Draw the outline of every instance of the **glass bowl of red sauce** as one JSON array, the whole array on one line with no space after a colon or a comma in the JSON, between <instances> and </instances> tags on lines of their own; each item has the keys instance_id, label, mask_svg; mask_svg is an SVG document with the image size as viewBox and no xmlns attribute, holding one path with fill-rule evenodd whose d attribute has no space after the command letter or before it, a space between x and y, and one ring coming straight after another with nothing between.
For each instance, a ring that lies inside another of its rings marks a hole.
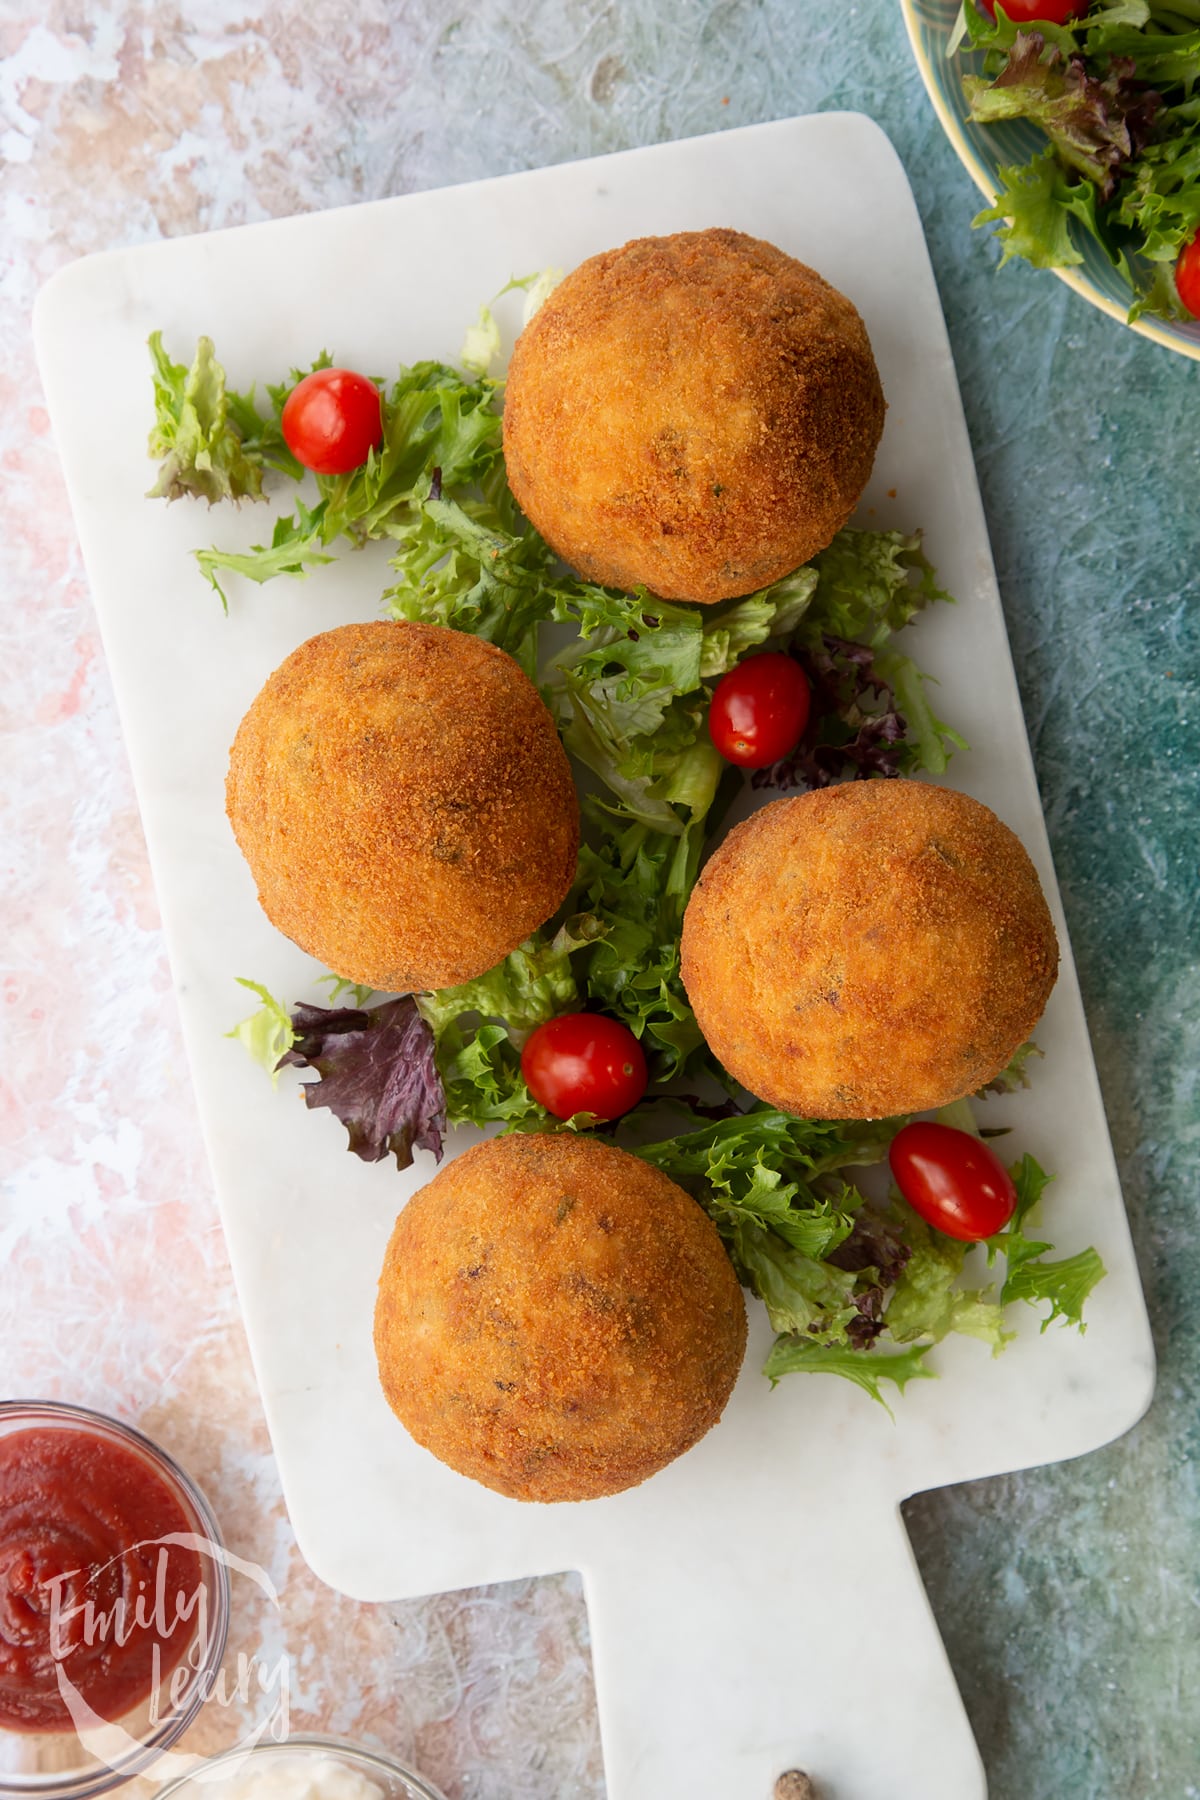
<instances>
[{"instance_id":1,"label":"glass bowl of red sauce","mask_svg":"<svg viewBox=\"0 0 1200 1800\"><path fill-rule=\"evenodd\" d=\"M166 1453L134 1428L89 1410L56 1402L0 1401L0 1794L39 1800L86 1800L146 1769L191 1723L216 1683L229 1627L229 1579L219 1529L202 1492Z\"/></svg>"}]
</instances>

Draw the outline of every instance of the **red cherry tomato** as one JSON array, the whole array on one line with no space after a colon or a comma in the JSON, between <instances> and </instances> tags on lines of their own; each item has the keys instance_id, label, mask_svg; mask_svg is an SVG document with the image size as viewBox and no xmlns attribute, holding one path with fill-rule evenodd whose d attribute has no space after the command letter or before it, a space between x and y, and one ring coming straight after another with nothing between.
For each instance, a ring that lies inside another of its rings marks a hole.
<instances>
[{"instance_id":1,"label":"red cherry tomato","mask_svg":"<svg viewBox=\"0 0 1200 1800\"><path fill-rule=\"evenodd\" d=\"M1003 1229L1015 1210L1017 1195L1013 1179L993 1151L974 1135L931 1121L917 1121L903 1128L891 1142L889 1160L894 1179L908 1204L929 1224L950 1237L971 1243Z\"/></svg>"},{"instance_id":2,"label":"red cherry tomato","mask_svg":"<svg viewBox=\"0 0 1200 1800\"><path fill-rule=\"evenodd\" d=\"M1046 22L1064 25L1087 12L1091 0L1000 0L1003 8L1010 20L1018 24ZM991 17L995 19L995 0L980 0L982 7Z\"/></svg>"},{"instance_id":3,"label":"red cherry tomato","mask_svg":"<svg viewBox=\"0 0 1200 1800\"><path fill-rule=\"evenodd\" d=\"M648 1078L646 1060L639 1041L624 1024L600 1014L576 1013L557 1016L537 1028L527 1041L521 1057L522 1074L533 1098L558 1118L567 1119L582 1111L602 1121L616 1119L637 1104L646 1089Z\"/></svg>"},{"instance_id":4,"label":"red cherry tomato","mask_svg":"<svg viewBox=\"0 0 1200 1800\"><path fill-rule=\"evenodd\" d=\"M1196 318L1200 318L1200 232L1197 233L1181 252L1176 263L1175 276L1177 290L1183 306Z\"/></svg>"},{"instance_id":5,"label":"red cherry tomato","mask_svg":"<svg viewBox=\"0 0 1200 1800\"><path fill-rule=\"evenodd\" d=\"M323 476L349 473L364 464L371 449L379 446L383 436L382 406L379 393L372 381L347 369L323 368L304 377L290 393L281 412L281 429L288 448L304 466Z\"/></svg>"},{"instance_id":6,"label":"red cherry tomato","mask_svg":"<svg viewBox=\"0 0 1200 1800\"><path fill-rule=\"evenodd\" d=\"M709 729L714 745L725 759L745 768L766 767L784 757L796 746L807 724L811 700L810 686L802 668L792 657L781 653L768 653L750 657L723 676L716 686L709 712Z\"/></svg>"}]
</instances>

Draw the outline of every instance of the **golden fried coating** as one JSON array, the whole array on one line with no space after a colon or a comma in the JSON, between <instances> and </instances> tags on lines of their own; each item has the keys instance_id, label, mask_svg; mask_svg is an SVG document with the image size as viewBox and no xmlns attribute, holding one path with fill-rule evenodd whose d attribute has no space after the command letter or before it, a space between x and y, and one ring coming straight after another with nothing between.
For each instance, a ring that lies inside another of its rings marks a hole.
<instances>
[{"instance_id":1,"label":"golden fried coating","mask_svg":"<svg viewBox=\"0 0 1200 1800\"><path fill-rule=\"evenodd\" d=\"M507 378L503 440L510 485L520 505L565 562L589 579L628 590L641 584L663 598L711 602L761 589L808 560L846 523L868 479L883 426L885 403L867 333L853 304L812 270L765 242L725 228L634 241L584 262L556 288L518 339Z\"/></svg>"},{"instance_id":2,"label":"golden fried coating","mask_svg":"<svg viewBox=\"0 0 1200 1800\"><path fill-rule=\"evenodd\" d=\"M1018 839L988 808L960 793L912 781L878 780L834 787L770 803L733 830L706 866L687 908L682 941L682 977L704 1036L724 1067L756 1096L804 1118L873 1118L934 1109L981 1088L1001 1070L1034 1027L1053 987L1059 958L1054 928L1034 867Z\"/></svg>"},{"instance_id":3,"label":"golden fried coating","mask_svg":"<svg viewBox=\"0 0 1200 1800\"><path fill-rule=\"evenodd\" d=\"M557 909L573 880L579 837L579 802L552 718L533 685L508 654L467 634L419 623L377 622L339 627L301 645L268 680L241 722L230 756L227 812L271 923L342 977L385 991L407 992L457 984L487 971Z\"/></svg>"},{"instance_id":4,"label":"golden fried coating","mask_svg":"<svg viewBox=\"0 0 1200 1800\"><path fill-rule=\"evenodd\" d=\"M644 1161L597 1139L564 1134L506 1136L480 1144L449 1163L404 1208L392 1233L379 1285L374 1332L382 1386L389 1403L415 1440L456 1470L512 1498L536 1501L583 1500L617 1492L643 1481L697 1442L719 1419L742 1364L747 1328L741 1289L715 1228L696 1201Z\"/></svg>"}]
</instances>

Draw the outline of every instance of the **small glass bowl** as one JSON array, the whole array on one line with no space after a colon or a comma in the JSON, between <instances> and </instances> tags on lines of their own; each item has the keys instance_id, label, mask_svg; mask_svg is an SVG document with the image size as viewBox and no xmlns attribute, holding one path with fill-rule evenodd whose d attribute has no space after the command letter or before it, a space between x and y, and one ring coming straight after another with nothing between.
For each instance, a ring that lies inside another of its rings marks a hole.
<instances>
[{"instance_id":1,"label":"small glass bowl","mask_svg":"<svg viewBox=\"0 0 1200 1800\"><path fill-rule=\"evenodd\" d=\"M194 1769L161 1787L155 1800L216 1800L226 1779L261 1773L265 1767L274 1770L290 1761L307 1764L309 1774L314 1763L327 1759L366 1777L383 1791L384 1800L444 1800L444 1795L425 1778L386 1755L339 1738L317 1734L296 1734L283 1742L260 1743L247 1750L233 1749L199 1761Z\"/></svg>"},{"instance_id":2,"label":"small glass bowl","mask_svg":"<svg viewBox=\"0 0 1200 1800\"><path fill-rule=\"evenodd\" d=\"M994 203L1002 187L998 172L1002 166L1025 162L1046 147L1045 135L1026 119L984 125L971 120L961 80L964 64L960 55L948 51L961 0L901 0L902 12L916 63L942 128L967 171L989 203ZM1067 286L1105 314L1125 325L1132 298L1130 288L1089 233L1073 231L1073 238L1084 259L1080 265L1052 270ZM1200 360L1200 321L1176 322L1143 316L1127 328L1184 356Z\"/></svg>"},{"instance_id":3,"label":"small glass bowl","mask_svg":"<svg viewBox=\"0 0 1200 1800\"><path fill-rule=\"evenodd\" d=\"M150 1766L191 1724L211 1692L224 1654L229 1622L229 1579L219 1529L209 1505L196 1485L163 1450L134 1428L88 1409L54 1401L0 1401L0 1438L33 1429L80 1432L121 1446L147 1465L172 1493L194 1534L213 1546L214 1554L200 1556L204 1605L196 1608L196 1627L182 1657L167 1672L158 1689L131 1711L85 1741L72 1729L43 1732L0 1727L0 1794L24 1800L86 1800L116 1786ZM181 1669L187 1672L173 1701L170 1691Z\"/></svg>"}]
</instances>

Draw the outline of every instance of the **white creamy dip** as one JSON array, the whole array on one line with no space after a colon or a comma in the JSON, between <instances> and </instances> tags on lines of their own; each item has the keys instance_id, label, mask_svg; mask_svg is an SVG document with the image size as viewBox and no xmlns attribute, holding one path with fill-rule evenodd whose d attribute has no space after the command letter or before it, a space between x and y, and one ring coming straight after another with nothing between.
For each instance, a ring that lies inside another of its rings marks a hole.
<instances>
[{"instance_id":1,"label":"white creamy dip","mask_svg":"<svg viewBox=\"0 0 1200 1800\"><path fill-rule=\"evenodd\" d=\"M242 1765L224 1778L196 1782L197 1794L205 1800L384 1800L384 1789L359 1771L348 1766L325 1752L297 1749L293 1755L281 1753L260 1758L250 1755Z\"/></svg>"}]
</instances>

